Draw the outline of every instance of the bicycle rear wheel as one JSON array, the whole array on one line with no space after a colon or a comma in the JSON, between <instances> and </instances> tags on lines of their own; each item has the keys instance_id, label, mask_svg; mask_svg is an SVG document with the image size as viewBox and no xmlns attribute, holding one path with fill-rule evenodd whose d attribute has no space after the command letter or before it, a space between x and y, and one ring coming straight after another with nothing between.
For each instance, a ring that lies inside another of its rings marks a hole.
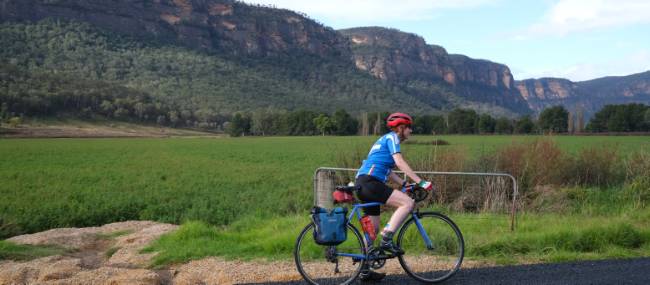
<instances>
[{"instance_id":1,"label":"bicycle rear wheel","mask_svg":"<svg viewBox=\"0 0 650 285\"><path fill-rule=\"evenodd\" d=\"M397 245L405 251L404 255L398 257L400 263L406 272L412 277L420 281L430 283L434 283L443 281L449 278L460 269L464 255L464 241L460 231L453 221L444 215L432 212L418 213L418 220L422 227L418 227L416 220L413 217L406 222L401 229L398 236ZM423 232L431 242L429 247L426 243Z\"/></svg>"},{"instance_id":2,"label":"bicycle rear wheel","mask_svg":"<svg viewBox=\"0 0 650 285\"><path fill-rule=\"evenodd\" d=\"M324 246L316 244L313 237L314 224L310 223L305 227L297 238L294 250L294 257L297 268L302 277L310 284L348 284L355 280L359 274L365 259L358 258L366 255L366 250L364 246L363 240L358 230L351 224L347 223L348 231L347 240L341 244L334 246ZM358 257L340 256L341 254L351 254Z\"/></svg>"}]
</instances>

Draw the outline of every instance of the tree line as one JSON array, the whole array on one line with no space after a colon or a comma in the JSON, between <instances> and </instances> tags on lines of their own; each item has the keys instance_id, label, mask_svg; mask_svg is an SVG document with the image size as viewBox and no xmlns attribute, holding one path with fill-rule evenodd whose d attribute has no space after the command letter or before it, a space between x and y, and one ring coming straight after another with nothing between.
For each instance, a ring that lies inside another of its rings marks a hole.
<instances>
[{"instance_id":1,"label":"tree line","mask_svg":"<svg viewBox=\"0 0 650 285\"><path fill-rule=\"evenodd\" d=\"M488 114L480 114L473 110L457 108L445 115L420 115L414 117L413 130L414 134L526 134L596 132L645 132L650 131L650 107L642 104L628 104L626 105L607 105L595 115L585 128L581 113L572 114L562 106L555 106L544 109L536 120L527 115L514 119L506 117L495 118ZM251 135L376 135L389 131L383 122L390 112L363 113L355 118L341 109L330 115L326 113L318 113L310 111L276 112L265 110L250 113L236 113L230 121L226 123L225 131L232 136Z\"/></svg>"},{"instance_id":2,"label":"tree line","mask_svg":"<svg viewBox=\"0 0 650 285\"><path fill-rule=\"evenodd\" d=\"M590 132L650 132L650 107L643 104L627 104L625 105L606 105L598 112L594 116L590 121L586 128Z\"/></svg>"}]
</instances>

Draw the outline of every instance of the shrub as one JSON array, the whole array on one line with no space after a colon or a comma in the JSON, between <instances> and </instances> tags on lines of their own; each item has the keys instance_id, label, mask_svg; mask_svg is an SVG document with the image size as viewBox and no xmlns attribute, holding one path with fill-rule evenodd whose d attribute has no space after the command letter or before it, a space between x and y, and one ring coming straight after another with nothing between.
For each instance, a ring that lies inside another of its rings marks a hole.
<instances>
[{"instance_id":1,"label":"shrub","mask_svg":"<svg viewBox=\"0 0 650 285\"><path fill-rule=\"evenodd\" d=\"M8 124L9 122L10 127L15 128L22 123L22 121L20 117L13 117L9 119Z\"/></svg>"},{"instance_id":2,"label":"shrub","mask_svg":"<svg viewBox=\"0 0 650 285\"><path fill-rule=\"evenodd\" d=\"M573 183L584 186L609 186L621 183L623 178L622 166L622 162L621 158L618 154L618 147L603 147L585 148L580 150L576 158L573 162L573 169L572 174L565 183Z\"/></svg>"},{"instance_id":3,"label":"shrub","mask_svg":"<svg viewBox=\"0 0 650 285\"><path fill-rule=\"evenodd\" d=\"M625 164L625 171L626 181L631 182L635 181L639 177L650 177L650 152L644 151L638 151L633 153L626 159Z\"/></svg>"},{"instance_id":4,"label":"shrub","mask_svg":"<svg viewBox=\"0 0 650 285\"><path fill-rule=\"evenodd\" d=\"M631 182L627 186L624 191L624 195L633 202L635 209L643 209L649 204L650 200L650 176L638 176Z\"/></svg>"},{"instance_id":5,"label":"shrub","mask_svg":"<svg viewBox=\"0 0 650 285\"><path fill-rule=\"evenodd\" d=\"M555 142L549 139L542 139L529 143L515 143L498 149L491 160L493 160L498 171L509 173L517 178L521 189L531 189L539 185L561 185L565 180L565 171L567 163L567 158Z\"/></svg>"}]
</instances>

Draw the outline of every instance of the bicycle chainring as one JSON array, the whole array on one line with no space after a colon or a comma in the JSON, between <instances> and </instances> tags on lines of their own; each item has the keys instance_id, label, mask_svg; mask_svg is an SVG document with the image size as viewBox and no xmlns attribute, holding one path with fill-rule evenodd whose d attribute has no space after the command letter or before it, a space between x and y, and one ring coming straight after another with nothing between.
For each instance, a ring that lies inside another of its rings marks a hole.
<instances>
[{"instance_id":1,"label":"bicycle chainring","mask_svg":"<svg viewBox=\"0 0 650 285\"><path fill-rule=\"evenodd\" d=\"M379 248L374 248L373 250L372 248L368 254L368 261L369 267L376 270L382 268L385 264L387 259L383 258L378 258L381 256L385 256L384 251Z\"/></svg>"}]
</instances>

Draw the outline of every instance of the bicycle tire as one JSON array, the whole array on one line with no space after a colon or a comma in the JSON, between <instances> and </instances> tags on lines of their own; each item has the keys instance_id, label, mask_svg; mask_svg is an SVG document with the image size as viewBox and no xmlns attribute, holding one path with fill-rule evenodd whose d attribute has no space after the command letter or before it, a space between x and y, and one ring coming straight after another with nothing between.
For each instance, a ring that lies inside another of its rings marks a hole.
<instances>
[{"instance_id":1,"label":"bicycle tire","mask_svg":"<svg viewBox=\"0 0 650 285\"><path fill-rule=\"evenodd\" d=\"M410 218L401 228L398 235L397 245L405 251L405 254L398 257L400 263L403 268L410 276L419 281L427 283L437 283L446 280L455 274L461 267L464 256L464 240L461 231L451 219L442 214L434 212L425 212L416 214L432 243L432 248L427 248L413 217Z\"/></svg>"},{"instance_id":2,"label":"bicycle tire","mask_svg":"<svg viewBox=\"0 0 650 285\"><path fill-rule=\"evenodd\" d=\"M335 284L350 284L358 277L365 261L365 258L355 262L352 257L345 257L339 256L338 259L344 261L346 266L341 272L346 276L336 276L338 273L333 273L334 276L327 276L327 272L335 269L335 264L327 260L327 250L331 250L329 246L324 246L316 244L313 238L314 223L312 222L303 229L296 240L294 251L294 258L297 269L305 281L312 285ZM366 256L366 249L364 245L364 241L359 231L352 224L348 223L347 226L349 230L347 240L343 243L335 247L337 251L340 249L346 249L340 252L352 253ZM322 260L309 263L304 257L314 255Z\"/></svg>"}]
</instances>

